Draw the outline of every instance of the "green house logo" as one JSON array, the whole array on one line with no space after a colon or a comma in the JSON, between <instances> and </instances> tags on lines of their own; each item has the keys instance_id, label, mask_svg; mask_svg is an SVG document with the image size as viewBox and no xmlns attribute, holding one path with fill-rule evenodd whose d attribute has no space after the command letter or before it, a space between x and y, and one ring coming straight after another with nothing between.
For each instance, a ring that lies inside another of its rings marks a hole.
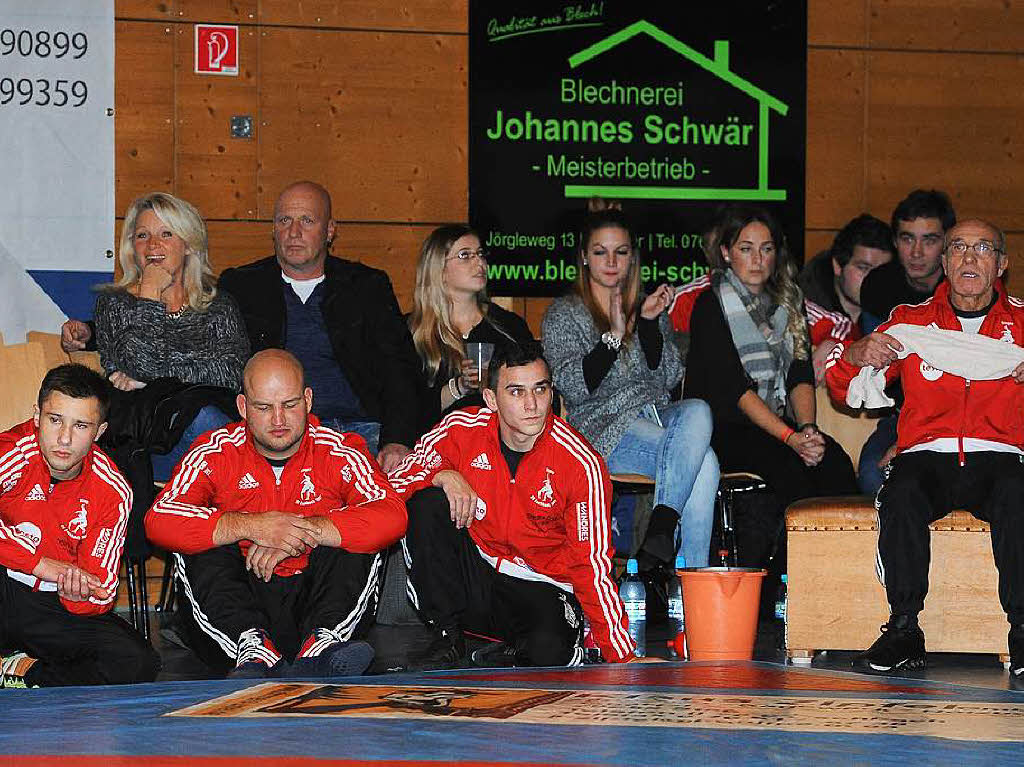
<instances>
[{"instance_id":1,"label":"green house logo","mask_svg":"<svg viewBox=\"0 0 1024 767\"><path fill-rule=\"evenodd\" d=\"M753 188L724 188L660 186L565 185L564 193L565 198L588 198L592 196L639 199L684 200L712 200L783 201L787 199L786 189L770 189L768 184L769 172L769 110L786 117L789 110L788 105L729 70L729 43L724 40L716 40L713 60L648 22L640 20L578 52L568 59L571 68L575 69L640 34L645 34L755 100L758 105L757 149L758 163L757 186Z\"/></svg>"}]
</instances>

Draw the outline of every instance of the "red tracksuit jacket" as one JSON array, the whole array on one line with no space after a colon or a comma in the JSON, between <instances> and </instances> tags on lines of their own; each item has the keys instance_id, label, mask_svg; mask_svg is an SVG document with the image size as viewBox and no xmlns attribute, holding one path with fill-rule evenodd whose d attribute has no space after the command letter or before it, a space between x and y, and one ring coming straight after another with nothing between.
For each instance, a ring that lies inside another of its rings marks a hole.
<instances>
[{"instance_id":1,"label":"red tracksuit jacket","mask_svg":"<svg viewBox=\"0 0 1024 767\"><path fill-rule=\"evenodd\" d=\"M132 489L110 459L94 444L84 459L81 472L76 478L53 483L49 468L39 450L34 422L29 420L0 435L0 564L16 573L15 578L39 590L56 591L56 584L42 582L30 575L42 557L72 564L97 577L111 596L105 600L72 601L61 599L63 605L71 614L94 615L109 611L114 603L118 582L118 572L132 500Z\"/></svg>"},{"instance_id":2,"label":"red tracksuit jacket","mask_svg":"<svg viewBox=\"0 0 1024 767\"><path fill-rule=\"evenodd\" d=\"M145 518L147 536L160 547L189 555L213 548L213 532L221 515L226 512L256 513L276 511L304 516L324 516L330 518L340 532L343 549L357 553L375 553L401 538L408 522L405 507L368 451L363 440L355 434L343 434L323 426L311 415L298 452L289 459L278 481L269 462L254 449L244 421L201 435L176 468L174 475L157 498ZM308 563L308 553L284 559L275 569L277 575L288 576L301 572ZM245 553L250 542L244 541L239 543Z\"/></svg>"},{"instance_id":3,"label":"red tracksuit jacket","mask_svg":"<svg viewBox=\"0 0 1024 767\"><path fill-rule=\"evenodd\" d=\"M481 500L468 534L487 556L497 559L498 570L506 560L572 588L591 624L594 636L606 660L623 661L633 657L634 645L628 634L625 613L610 573L612 550L610 530L611 482L603 459L584 438L561 419L550 414L544 430L531 451L520 460L515 478L511 477L500 447L497 414L486 408L453 412L424 437L390 477L393 487L404 496L432 485L433 477L442 470L455 470L464 476Z\"/></svg>"},{"instance_id":4,"label":"red tracksuit jacket","mask_svg":"<svg viewBox=\"0 0 1024 767\"><path fill-rule=\"evenodd\" d=\"M963 462L963 439L967 437L987 440L1024 448L1024 387L1010 378L972 381L931 368L915 353L890 365L886 373L887 383L900 377L906 401L899 414L897 443L900 450L940 438L959 439L961 458ZM933 297L919 305L901 305L894 308L888 320L877 329L882 333L895 324L934 325L941 329L961 331L961 325L950 304L948 281L942 281ZM1018 299L1007 296L1001 282L994 283L999 297L981 325L980 334L1024 346L1024 304ZM826 380L831 396L838 401L845 402L849 384L861 369L842 359L845 344L840 344L831 353L826 364Z\"/></svg>"}]
</instances>

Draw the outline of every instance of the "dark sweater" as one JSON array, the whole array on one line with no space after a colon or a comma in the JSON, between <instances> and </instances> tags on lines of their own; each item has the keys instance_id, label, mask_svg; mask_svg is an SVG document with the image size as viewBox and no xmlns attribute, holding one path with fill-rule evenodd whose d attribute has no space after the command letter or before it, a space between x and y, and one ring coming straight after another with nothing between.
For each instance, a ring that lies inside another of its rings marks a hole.
<instances>
[{"instance_id":1,"label":"dark sweater","mask_svg":"<svg viewBox=\"0 0 1024 767\"><path fill-rule=\"evenodd\" d=\"M495 344L495 348L509 344L513 341L520 343L533 340L532 334L525 320L518 315L492 303L490 304L484 319L472 329L465 340L468 343L474 342ZM441 393L455 373L442 361L433 386L427 382L425 372L421 376L423 393L421 411L423 418L422 431L428 431L442 418ZM483 400L479 390L470 393L453 403L446 411L473 406L484 406Z\"/></svg>"},{"instance_id":2,"label":"dark sweater","mask_svg":"<svg viewBox=\"0 0 1024 767\"><path fill-rule=\"evenodd\" d=\"M743 367L717 296L711 289L703 293L695 302L691 320L690 345L683 387L683 398L699 398L708 403L715 423L751 423L738 406L738 400L748 391L756 391L756 386ZM814 384L812 364L806 360L793 360L787 375L786 388L789 393L800 383Z\"/></svg>"},{"instance_id":3,"label":"dark sweater","mask_svg":"<svg viewBox=\"0 0 1024 767\"><path fill-rule=\"evenodd\" d=\"M897 258L872 270L865 278L861 287L861 306L863 311L884 322L888 317L894 307L901 304L918 304L930 298L934 291L917 291L907 281L906 272Z\"/></svg>"}]
</instances>

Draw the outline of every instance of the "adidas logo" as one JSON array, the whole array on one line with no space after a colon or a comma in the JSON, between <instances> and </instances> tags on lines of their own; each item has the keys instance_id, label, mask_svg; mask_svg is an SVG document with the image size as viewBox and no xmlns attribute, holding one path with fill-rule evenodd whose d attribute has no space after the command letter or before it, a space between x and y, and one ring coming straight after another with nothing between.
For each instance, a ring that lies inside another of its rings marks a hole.
<instances>
[{"instance_id":1,"label":"adidas logo","mask_svg":"<svg viewBox=\"0 0 1024 767\"><path fill-rule=\"evenodd\" d=\"M491 470L492 467L486 454L482 452L471 461L470 466L483 470Z\"/></svg>"},{"instance_id":2,"label":"adidas logo","mask_svg":"<svg viewBox=\"0 0 1024 767\"><path fill-rule=\"evenodd\" d=\"M25 500L28 501L46 501L46 495L40 484L37 483L30 492L26 495Z\"/></svg>"},{"instance_id":3,"label":"adidas logo","mask_svg":"<svg viewBox=\"0 0 1024 767\"><path fill-rule=\"evenodd\" d=\"M258 481L253 477L251 473L247 472L238 482L238 489L253 489L260 486Z\"/></svg>"}]
</instances>

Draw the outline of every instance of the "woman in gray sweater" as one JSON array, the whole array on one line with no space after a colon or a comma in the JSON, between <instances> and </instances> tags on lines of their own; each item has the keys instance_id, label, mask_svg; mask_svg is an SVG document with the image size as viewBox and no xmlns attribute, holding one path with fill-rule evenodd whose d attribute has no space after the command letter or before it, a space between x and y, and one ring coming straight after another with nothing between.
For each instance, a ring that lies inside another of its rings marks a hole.
<instances>
[{"instance_id":1,"label":"woman in gray sweater","mask_svg":"<svg viewBox=\"0 0 1024 767\"><path fill-rule=\"evenodd\" d=\"M645 297L641 292L639 258L629 224L620 210L606 209L589 213L582 230L575 288L571 294L555 301L546 312L542 326L543 345L557 387L565 401L569 420L604 457L611 472L644 474L655 478L655 504L647 534L638 556L642 565L672 564L680 535L687 566L706 566L719 476L718 462L710 446L712 423L708 406L699 399L670 403L670 391L681 382L683 371L666 312L673 294L666 284Z\"/></svg>"},{"instance_id":2,"label":"woman in gray sweater","mask_svg":"<svg viewBox=\"0 0 1024 767\"><path fill-rule=\"evenodd\" d=\"M151 193L135 200L126 213L119 251L122 279L101 288L95 307L96 340L102 366L115 387L131 392L158 378L175 377L184 383L217 385L239 392L242 370L249 355L249 343L238 308L229 294L217 292L209 263L206 225L190 203L165 193ZM154 455L155 479L165 479L197 435L228 423L228 417L212 405L202 409L175 448L165 456Z\"/></svg>"}]
</instances>

